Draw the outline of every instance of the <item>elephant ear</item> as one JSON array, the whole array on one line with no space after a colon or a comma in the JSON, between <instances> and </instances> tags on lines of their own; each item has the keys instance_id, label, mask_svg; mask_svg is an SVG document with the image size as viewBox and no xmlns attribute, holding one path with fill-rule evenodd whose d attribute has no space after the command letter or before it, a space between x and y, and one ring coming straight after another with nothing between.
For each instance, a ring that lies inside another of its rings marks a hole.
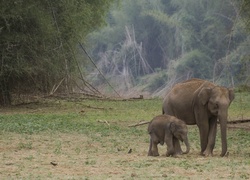
<instances>
[{"instance_id":1,"label":"elephant ear","mask_svg":"<svg viewBox=\"0 0 250 180\"><path fill-rule=\"evenodd\" d=\"M198 95L198 99L200 100L203 105L205 105L208 101L210 97L211 91L213 89L209 88L202 88Z\"/></svg>"},{"instance_id":2,"label":"elephant ear","mask_svg":"<svg viewBox=\"0 0 250 180\"><path fill-rule=\"evenodd\" d=\"M229 98L231 103L233 101L235 97L234 92L234 90L230 88L229 90L228 88L229 94Z\"/></svg>"},{"instance_id":3,"label":"elephant ear","mask_svg":"<svg viewBox=\"0 0 250 180\"><path fill-rule=\"evenodd\" d=\"M176 129L176 126L174 122L172 122L169 124L169 128L172 133L174 133Z\"/></svg>"}]
</instances>

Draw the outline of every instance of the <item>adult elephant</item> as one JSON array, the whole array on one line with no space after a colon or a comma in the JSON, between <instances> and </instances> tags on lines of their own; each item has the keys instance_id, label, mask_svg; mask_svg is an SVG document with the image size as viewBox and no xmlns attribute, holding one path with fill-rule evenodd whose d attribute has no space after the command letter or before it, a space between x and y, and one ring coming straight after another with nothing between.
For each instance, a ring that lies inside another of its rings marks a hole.
<instances>
[{"instance_id":1,"label":"adult elephant","mask_svg":"<svg viewBox=\"0 0 250 180\"><path fill-rule=\"evenodd\" d=\"M222 148L221 156L224 156L227 152L227 123L228 109L230 105L234 98L234 94L233 90L220 86L218 86L208 81L200 79L192 79L175 85L173 87L167 94L164 100L163 105L163 114L167 114L175 116L179 119L181 119L187 123L185 124L192 125L197 124L200 134L201 154L207 156L212 155L215 144L216 135L217 129L217 118L220 123L221 134Z\"/></svg>"}]
</instances>

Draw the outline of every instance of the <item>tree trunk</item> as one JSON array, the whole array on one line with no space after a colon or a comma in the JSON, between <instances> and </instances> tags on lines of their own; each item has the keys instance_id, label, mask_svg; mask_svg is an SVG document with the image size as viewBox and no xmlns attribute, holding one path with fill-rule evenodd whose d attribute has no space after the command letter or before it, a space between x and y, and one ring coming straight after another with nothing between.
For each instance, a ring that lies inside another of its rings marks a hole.
<instances>
[{"instance_id":1,"label":"tree trunk","mask_svg":"<svg viewBox=\"0 0 250 180\"><path fill-rule=\"evenodd\" d=\"M7 82L4 80L0 80L0 106L7 106L11 105L11 97L9 87L8 82Z\"/></svg>"}]
</instances>

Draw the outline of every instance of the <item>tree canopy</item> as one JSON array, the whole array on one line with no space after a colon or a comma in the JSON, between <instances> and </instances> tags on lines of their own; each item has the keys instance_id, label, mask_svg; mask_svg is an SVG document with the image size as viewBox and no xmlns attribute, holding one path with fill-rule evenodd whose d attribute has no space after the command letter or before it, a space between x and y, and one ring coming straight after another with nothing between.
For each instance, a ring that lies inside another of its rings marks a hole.
<instances>
[{"instance_id":1,"label":"tree canopy","mask_svg":"<svg viewBox=\"0 0 250 180\"><path fill-rule=\"evenodd\" d=\"M7 105L11 103L11 96L18 96L19 94L36 92L49 93L57 90L69 92L77 80L77 71L81 71L81 79L85 78L82 72L83 68L96 86L101 84L98 71L102 72L114 85L126 91L137 85L144 85L144 89L148 88L151 92L169 83L194 77L211 80L222 85L232 86L250 82L248 70L250 66L248 51L250 15L248 11L250 4L247 0L209 0L156 0L152 1L146 0L128 0L124 1L112 0L70 0L35 0L17 1L0 1L0 53L1 57L0 76L0 105ZM89 69L85 61L79 62L79 41L84 42L89 45L88 49L100 70Z\"/></svg>"},{"instance_id":2,"label":"tree canopy","mask_svg":"<svg viewBox=\"0 0 250 180\"><path fill-rule=\"evenodd\" d=\"M11 103L11 94L23 92L30 93L37 91L48 93L54 85L64 79L64 86L69 89L69 79L76 68L76 64L73 60L77 53L77 41L85 41L85 37L91 32L105 23L105 17L113 0L104 0L100 1L96 0L30 0L22 1L10 0L0 2L0 54L1 58L0 75L0 104L7 105Z\"/></svg>"},{"instance_id":3,"label":"tree canopy","mask_svg":"<svg viewBox=\"0 0 250 180\"><path fill-rule=\"evenodd\" d=\"M231 86L249 81L245 67L250 64L246 60L247 50L243 47L249 43L248 33L245 30L243 14L241 14L242 5L242 1L223 0L219 1L215 0L188 0L156 0L152 1L144 0L129 0L121 2L120 8L113 8L108 15L108 25L100 30L91 34L90 41L93 44L92 49L92 54L99 64L103 71L110 72L114 76L113 66L102 66L105 59L107 65L111 61L115 53L115 59L116 67L127 65L127 74L139 75L132 79L139 80L138 76L144 76L146 71L134 72L135 65L129 66L141 59L147 64L148 73L156 72L159 68L166 73L166 82L175 79L185 79L193 77L206 79L214 81L224 85ZM130 34L134 43L134 48L128 50L130 54L135 52L138 53L136 49L140 48L140 52L141 56L121 56L128 47L128 40L132 40L128 34ZM116 72L117 77L124 75L124 71ZM108 54L109 58L104 58ZM241 77L237 76L241 73ZM242 62L246 63L243 66ZM111 75L107 73L107 76Z\"/></svg>"}]
</instances>

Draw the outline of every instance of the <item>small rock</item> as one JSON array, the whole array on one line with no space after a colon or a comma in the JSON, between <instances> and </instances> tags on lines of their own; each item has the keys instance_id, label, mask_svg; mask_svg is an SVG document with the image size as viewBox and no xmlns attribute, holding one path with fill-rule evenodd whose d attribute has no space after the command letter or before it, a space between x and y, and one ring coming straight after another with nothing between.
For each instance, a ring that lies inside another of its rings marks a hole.
<instances>
[{"instance_id":1,"label":"small rock","mask_svg":"<svg viewBox=\"0 0 250 180\"><path fill-rule=\"evenodd\" d=\"M131 176L132 177L137 177L137 174L136 173L132 173Z\"/></svg>"},{"instance_id":2,"label":"small rock","mask_svg":"<svg viewBox=\"0 0 250 180\"><path fill-rule=\"evenodd\" d=\"M51 165L56 166L58 165L58 163L51 161L53 162L50 162Z\"/></svg>"}]
</instances>

